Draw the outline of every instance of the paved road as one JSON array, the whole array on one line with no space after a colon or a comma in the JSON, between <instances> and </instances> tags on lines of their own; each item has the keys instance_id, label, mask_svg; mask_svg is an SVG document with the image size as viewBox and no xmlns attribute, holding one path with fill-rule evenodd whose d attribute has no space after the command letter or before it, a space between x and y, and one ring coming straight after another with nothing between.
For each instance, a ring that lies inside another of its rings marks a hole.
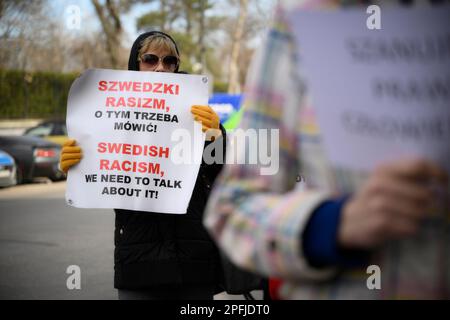
<instances>
[{"instance_id":1,"label":"paved road","mask_svg":"<svg viewBox=\"0 0 450 320\"><path fill-rule=\"evenodd\" d=\"M114 218L112 210L81 210L68 207L63 200L65 182L50 184L37 184L21 186L0 190L0 299L115 299L117 294L112 285L113 273L113 236ZM69 265L78 265L81 270L81 290L68 290L66 284L67 277L66 270Z\"/></svg>"},{"instance_id":2,"label":"paved road","mask_svg":"<svg viewBox=\"0 0 450 320\"><path fill-rule=\"evenodd\" d=\"M57 183L38 183L13 187L0 190L0 299L117 299L117 293L113 286L113 239L114 215L112 210L95 210L77 209L67 206L64 200L65 182ZM69 265L78 265L81 270L81 290L67 290L66 281L69 276L66 272ZM242 299L242 296L230 296L222 294L215 297L217 299ZM261 298L261 292L254 292L255 298Z\"/></svg>"}]
</instances>

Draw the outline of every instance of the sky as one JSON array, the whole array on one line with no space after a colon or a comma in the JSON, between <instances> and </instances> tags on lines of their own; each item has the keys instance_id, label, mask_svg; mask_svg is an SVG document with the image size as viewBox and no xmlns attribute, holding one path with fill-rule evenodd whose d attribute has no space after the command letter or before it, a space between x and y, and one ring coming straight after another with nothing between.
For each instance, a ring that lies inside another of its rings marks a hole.
<instances>
[{"instance_id":1,"label":"sky","mask_svg":"<svg viewBox=\"0 0 450 320\"><path fill-rule=\"evenodd\" d=\"M80 33L88 32L91 30L97 30L101 27L95 12L95 10L90 0L60 0L51 2L51 9L59 21L61 26L65 28L67 32ZM125 39L130 43L137 37L136 22L137 17L138 17L151 8L155 4L140 4L134 6L130 12L122 16L122 21L124 29L129 39ZM71 14L70 6L75 6L79 7L81 16L80 30L74 29L70 29L66 26Z\"/></svg>"},{"instance_id":2,"label":"sky","mask_svg":"<svg viewBox=\"0 0 450 320\"><path fill-rule=\"evenodd\" d=\"M50 15L54 15L60 23L61 27L66 29L67 32L74 33L74 35L81 33L87 33L92 30L97 30L100 28L100 24L96 16L94 8L90 0L59 0L50 2ZM129 46L134 40L138 35L136 28L136 21L138 17L147 12L153 7L157 7L157 3L153 3L149 4L138 4L134 6L130 12L125 15L122 15L122 23L127 36L125 40ZM67 25L70 18L70 6L76 6L79 8L81 16L80 25L80 29L69 29ZM275 0L260 0L259 4L266 12L270 12ZM220 11L224 10L225 1L221 4L219 0L216 11Z\"/></svg>"}]
</instances>

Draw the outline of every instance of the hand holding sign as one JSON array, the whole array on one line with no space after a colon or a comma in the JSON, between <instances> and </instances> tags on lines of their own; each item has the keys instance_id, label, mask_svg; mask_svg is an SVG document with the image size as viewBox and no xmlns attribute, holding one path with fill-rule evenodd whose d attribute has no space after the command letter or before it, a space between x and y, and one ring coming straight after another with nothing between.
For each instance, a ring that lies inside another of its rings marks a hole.
<instances>
[{"instance_id":1,"label":"hand holding sign","mask_svg":"<svg viewBox=\"0 0 450 320\"><path fill-rule=\"evenodd\" d=\"M338 241L341 247L346 248L371 249L379 246L390 240L405 236L410 236L416 233L425 218L429 217L434 201L431 185L445 189L448 183L448 174L439 167L427 161L409 160L400 160L376 168L361 189L347 202L342 213L341 227L339 228Z\"/></svg>"},{"instance_id":2,"label":"hand holding sign","mask_svg":"<svg viewBox=\"0 0 450 320\"><path fill-rule=\"evenodd\" d=\"M76 145L76 141L72 139L70 139L64 143L61 151L60 160L59 166L63 172L67 174L68 170L73 166L80 162L82 157L82 151L80 147Z\"/></svg>"},{"instance_id":3,"label":"hand holding sign","mask_svg":"<svg viewBox=\"0 0 450 320\"><path fill-rule=\"evenodd\" d=\"M214 140L221 135L221 131L219 129L219 123L220 125L219 117L215 111L211 107L207 106L192 106L191 111L194 116L194 119L202 124L202 131L207 133L207 140Z\"/></svg>"}]
</instances>

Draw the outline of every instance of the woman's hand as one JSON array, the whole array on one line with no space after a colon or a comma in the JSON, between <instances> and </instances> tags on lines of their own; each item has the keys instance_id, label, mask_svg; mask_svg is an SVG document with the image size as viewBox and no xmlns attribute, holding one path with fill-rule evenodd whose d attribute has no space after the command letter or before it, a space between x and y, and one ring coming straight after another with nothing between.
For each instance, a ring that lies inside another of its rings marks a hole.
<instances>
[{"instance_id":1,"label":"woman's hand","mask_svg":"<svg viewBox=\"0 0 450 320\"><path fill-rule=\"evenodd\" d=\"M73 166L79 163L82 157L82 151L80 147L76 145L76 141L72 139L70 139L64 143L63 147L61 151L60 160L59 167L60 165L61 170L67 174L68 170Z\"/></svg>"},{"instance_id":2,"label":"woman's hand","mask_svg":"<svg viewBox=\"0 0 450 320\"><path fill-rule=\"evenodd\" d=\"M207 140L213 141L221 135L221 132L219 128L220 124L219 117L215 111L209 106L203 106L195 105L191 107L191 112L194 116L194 120L200 122L202 125L202 131L207 133Z\"/></svg>"}]
</instances>

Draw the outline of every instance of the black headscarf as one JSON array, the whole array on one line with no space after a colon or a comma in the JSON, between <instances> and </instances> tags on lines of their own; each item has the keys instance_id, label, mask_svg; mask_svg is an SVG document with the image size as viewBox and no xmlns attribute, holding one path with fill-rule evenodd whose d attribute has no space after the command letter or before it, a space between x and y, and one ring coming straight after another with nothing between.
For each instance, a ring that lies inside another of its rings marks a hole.
<instances>
[{"instance_id":1,"label":"black headscarf","mask_svg":"<svg viewBox=\"0 0 450 320\"><path fill-rule=\"evenodd\" d=\"M137 71L139 71L139 65L138 58L139 50L141 49L142 43L147 37L154 35L162 35L166 37L172 41L175 47L178 56L180 56L178 47L176 43L171 36L163 32L157 31L151 31L140 35L135 41L131 49L129 59L128 66L128 70ZM178 68L175 71L175 73L179 73Z\"/></svg>"}]
</instances>

